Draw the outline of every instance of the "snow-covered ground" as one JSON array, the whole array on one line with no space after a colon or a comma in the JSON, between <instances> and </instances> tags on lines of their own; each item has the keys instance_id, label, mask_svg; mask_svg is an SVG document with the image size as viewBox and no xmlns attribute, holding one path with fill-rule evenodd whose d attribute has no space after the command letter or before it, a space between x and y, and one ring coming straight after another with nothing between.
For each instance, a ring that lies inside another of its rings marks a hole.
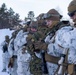
<instances>
[{"instance_id":1,"label":"snow-covered ground","mask_svg":"<svg viewBox=\"0 0 76 75\"><path fill-rule=\"evenodd\" d=\"M5 35L9 35L11 38L11 33L13 32L8 29L1 29L0 32L0 45L4 40ZM4 72L2 72L2 51L0 47L0 75L10 75L8 73Z\"/></svg>"}]
</instances>

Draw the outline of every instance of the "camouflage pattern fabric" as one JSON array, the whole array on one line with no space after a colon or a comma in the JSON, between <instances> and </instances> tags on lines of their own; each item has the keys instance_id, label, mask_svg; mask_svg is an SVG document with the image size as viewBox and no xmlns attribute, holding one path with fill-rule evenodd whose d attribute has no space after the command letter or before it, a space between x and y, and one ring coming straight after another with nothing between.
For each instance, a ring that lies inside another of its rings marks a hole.
<instances>
[{"instance_id":1,"label":"camouflage pattern fabric","mask_svg":"<svg viewBox=\"0 0 76 75\"><path fill-rule=\"evenodd\" d=\"M37 50L37 49L46 51L47 49L47 44L44 42L39 41L34 43L35 50Z\"/></svg>"},{"instance_id":2,"label":"camouflage pattern fabric","mask_svg":"<svg viewBox=\"0 0 76 75\"><path fill-rule=\"evenodd\" d=\"M42 59L37 57L34 52L38 52L38 53L42 51L40 50L47 50L47 46L44 41L44 37L45 38L47 33L49 30L46 26L41 24L42 25L38 25L37 30L37 31L33 33L29 33L27 39L27 45L30 55L31 53L32 58L30 62L30 70L31 74L36 75L42 75Z\"/></svg>"},{"instance_id":3,"label":"camouflage pattern fabric","mask_svg":"<svg viewBox=\"0 0 76 75\"><path fill-rule=\"evenodd\" d=\"M49 28L43 25L42 25L38 27L38 31L41 31L43 35L43 38L45 38L47 34L50 30Z\"/></svg>"},{"instance_id":4,"label":"camouflage pattern fabric","mask_svg":"<svg viewBox=\"0 0 76 75\"><path fill-rule=\"evenodd\" d=\"M42 50L46 50L47 46L46 42L45 44L44 42L43 38L44 40L44 34L41 33L43 32L38 31L33 34L29 34L27 38L27 42L28 40L27 44L29 48L29 50L36 50L37 49ZM33 46L34 46L34 47L33 48Z\"/></svg>"},{"instance_id":5,"label":"camouflage pattern fabric","mask_svg":"<svg viewBox=\"0 0 76 75\"><path fill-rule=\"evenodd\" d=\"M28 41L27 44L28 49L30 54L31 54L32 58L32 60L30 62L30 72L35 75L42 75L42 67L41 64L42 66L42 62L41 58L38 58L35 54L34 52L40 52L40 50L45 50L46 50L47 46L42 40L43 40L43 36L42 32L38 31L33 34L28 34L27 41ZM44 49L42 49L42 48L43 48Z\"/></svg>"},{"instance_id":6,"label":"camouflage pattern fabric","mask_svg":"<svg viewBox=\"0 0 76 75\"><path fill-rule=\"evenodd\" d=\"M34 55L33 54L33 58L30 62L30 72L35 75L42 75L42 68L41 63L42 63L41 59L37 57Z\"/></svg>"}]
</instances>

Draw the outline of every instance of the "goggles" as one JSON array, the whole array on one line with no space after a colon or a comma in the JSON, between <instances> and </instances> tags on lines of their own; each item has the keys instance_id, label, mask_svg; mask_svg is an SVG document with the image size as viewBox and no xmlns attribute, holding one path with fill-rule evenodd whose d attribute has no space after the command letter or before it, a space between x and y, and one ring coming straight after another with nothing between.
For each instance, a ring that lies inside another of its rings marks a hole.
<instances>
[{"instance_id":1,"label":"goggles","mask_svg":"<svg viewBox=\"0 0 76 75\"><path fill-rule=\"evenodd\" d=\"M63 15L51 14L44 14L44 17L43 15L42 19L46 19L52 17L59 17L61 20L62 16Z\"/></svg>"},{"instance_id":2,"label":"goggles","mask_svg":"<svg viewBox=\"0 0 76 75\"><path fill-rule=\"evenodd\" d=\"M76 11L76 10L67 14L71 17L73 17Z\"/></svg>"},{"instance_id":3,"label":"goggles","mask_svg":"<svg viewBox=\"0 0 76 75\"><path fill-rule=\"evenodd\" d=\"M39 20L43 20L43 17L38 17L35 19Z\"/></svg>"}]
</instances>

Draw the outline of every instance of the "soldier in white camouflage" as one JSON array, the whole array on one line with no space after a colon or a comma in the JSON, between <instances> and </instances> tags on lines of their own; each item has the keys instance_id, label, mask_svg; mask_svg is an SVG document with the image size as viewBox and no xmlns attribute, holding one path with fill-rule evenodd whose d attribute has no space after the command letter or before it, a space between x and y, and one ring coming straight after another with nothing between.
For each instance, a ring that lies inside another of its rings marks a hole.
<instances>
[{"instance_id":1,"label":"soldier in white camouflage","mask_svg":"<svg viewBox=\"0 0 76 75\"><path fill-rule=\"evenodd\" d=\"M6 34L5 39L1 44L2 52L3 52L2 56L3 62L3 68L2 72L6 72L8 69L8 65L10 57L8 50L8 45L10 40L8 34L7 36Z\"/></svg>"},{"instance_id":2,"label":"soldier in white camouflage","mask_svg":"<svg viewBox=\"0 0 76 75\"><path fill-rule=\"evenodd\" d=\"M72 20L73 20L74 24L72 22L72 25L67 27L67 26L62 28L57 32L56 37L56 42L60 45L65 48L68 48L69 49L68 53L67 64L68 62L67 66L68 64L66 71L67 69L67 74L70 75L76 75L76 0L72 0L68 6L68 14ZM60 36L61 36L61 37L60 38Z\"/></svg>"},{"instance_id":3,"label":"soldier in white camouflage","mask_svg":"<svg viewBox=\"0 0 76 75\"><path fill-rule=\"evenodd\" d=\"M9 74L12 75L17 75L17 53L14 48L14 44L15 42L14 41L19 30L17 30L13 32L12 35L12 36L9 43L8 47L8 51L10 56L10 60L8 66L9 70Z\"/></svg>"},{"instance_id":4,"label":"soldier in white camouflage","mask_svg":"<svg viewBox=\"0 0 76 75\"><path fill-rule=\"evenodd\" d=\"M46 20L47 27L50 28L50 31L45 39L45 41L48 45L47 52L45 55L45 59L47 62L48 73L49 75L53 75L58 74L57 72L59 71L57 71L59 67L58 64L59 66L58 62L60 59L62 54L63 55L64 48L59 45L55 42L55 35L56 33L60 28L65 26L65 24L59 20L62 18L62 14L61 16L60 13L55 9L51 9L44 15L44 19ZM62 73L61 75L63 75ZM68 25L68 24L67 23L67 25Z\"/></svg>"}]
</instances>

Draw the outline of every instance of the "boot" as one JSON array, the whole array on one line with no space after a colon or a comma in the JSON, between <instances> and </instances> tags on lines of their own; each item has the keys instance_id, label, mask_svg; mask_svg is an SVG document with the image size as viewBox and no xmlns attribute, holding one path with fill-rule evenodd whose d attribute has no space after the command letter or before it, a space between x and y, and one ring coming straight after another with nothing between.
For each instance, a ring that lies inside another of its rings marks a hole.
<instances>
[{"instance_id":1,"label":"boot","mask_svg":"<svg viewBox=\"0 0 76 75\"><path fill-rule=\"evenodd\" d=\"M3 69L2 72L6 72L6 69Z\"/></svg>"}]
</instances>

